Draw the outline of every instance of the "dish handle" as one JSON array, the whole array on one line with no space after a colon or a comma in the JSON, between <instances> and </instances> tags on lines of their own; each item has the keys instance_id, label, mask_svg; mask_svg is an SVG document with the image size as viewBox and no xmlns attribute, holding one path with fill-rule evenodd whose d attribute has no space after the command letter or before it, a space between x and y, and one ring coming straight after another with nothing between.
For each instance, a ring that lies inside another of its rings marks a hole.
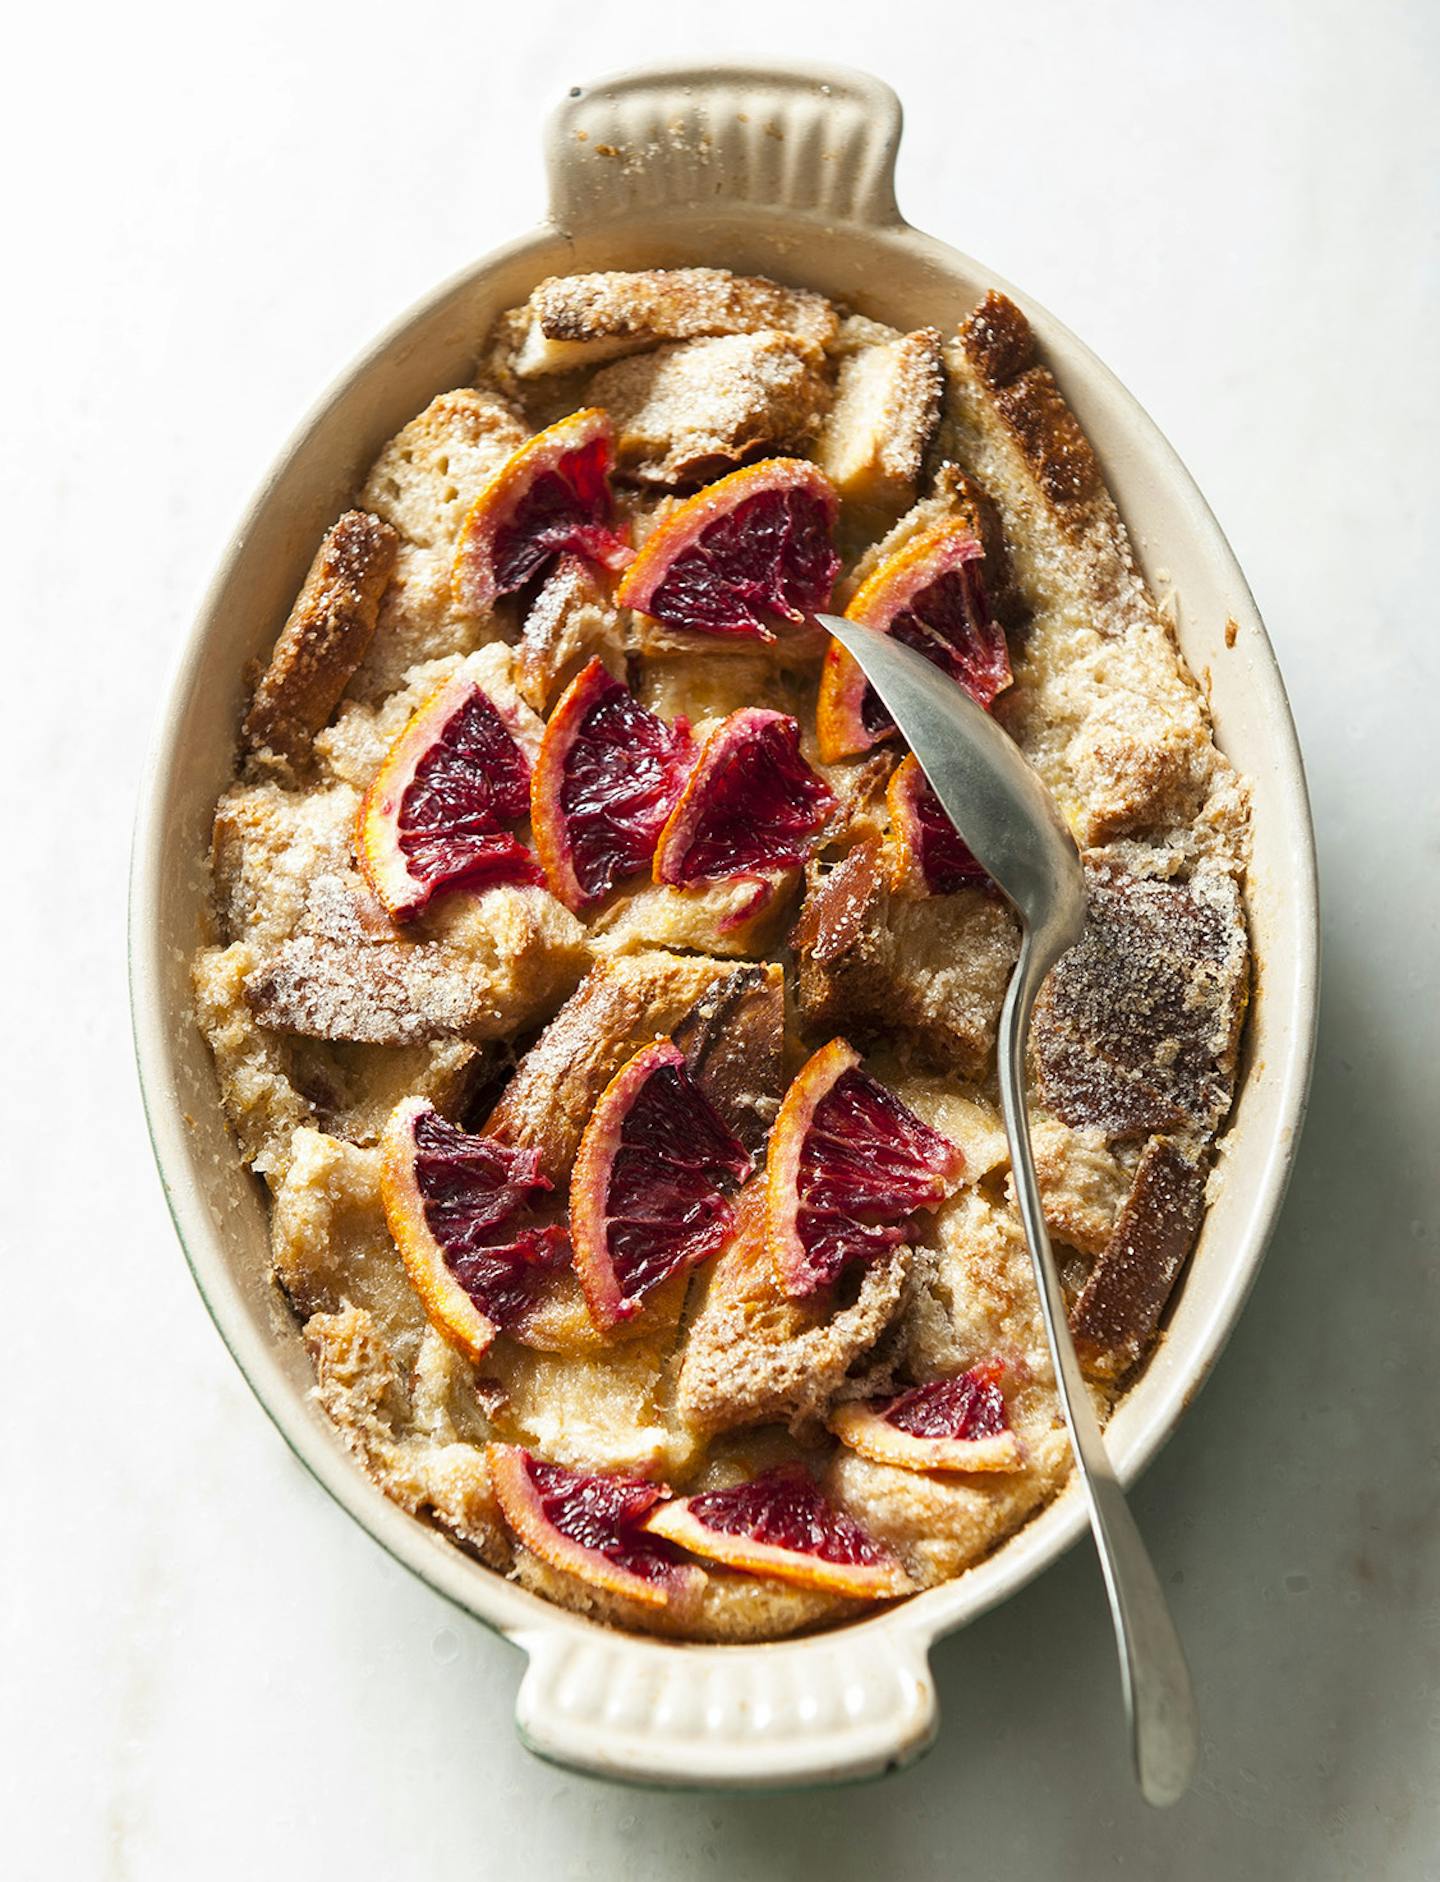
<instances>
[{"instance_id":1,"label":"dish handle","mask_svg":"<svg viewBox=\"0 0 1440 1882\"><path fill-rule=\"evenodd\" d=\"M864 1778L910 1762L929 1747L938 1726L938 1706L924 1638L913 1629L871 1621L862 1629L756 1647L678 1647L596 1629L547 1628L517 1637L530 1659L517 1698L517 1727L529 1748L554 1762L607 1778L662 1785L772 1788Z\"/></svg>"},{"instance_id":2,"label":"dish handle","mask_svg":"<svg viewBox=\"0 0 1440 1882\"><path fill-rule=\"evenodd\" d=\"M870 75L844 68L802 67L770 68L729 65L654 68L572 89L550 119L546 141L552 220L564 232L578 234L629 216L713 201L730 211L738 204L831 223L900 226L893 173L903 119L898 98L889 86Z\"/></svg>"}]
</instances>

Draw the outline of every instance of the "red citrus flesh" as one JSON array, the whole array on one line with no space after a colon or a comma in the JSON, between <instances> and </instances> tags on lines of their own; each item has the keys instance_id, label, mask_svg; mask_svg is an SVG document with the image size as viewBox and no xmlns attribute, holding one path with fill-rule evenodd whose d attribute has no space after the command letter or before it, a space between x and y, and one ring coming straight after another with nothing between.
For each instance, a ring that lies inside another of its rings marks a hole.
<instances>
[{"instance_id":1,"label":"red citrus flesh","mask_svg":"<svg viewBox=\"0 0 1440 1882\"><path fill-rule=\"evenodd\" d=\"M913 1592L913 1585L897 1557L824 1496L802 1465L783 1465L739 1485L662 1504L645 1519L647 1531L681 1545L697 1555L743 1571L770 1575L807 1586L864 1598L889 1598Z\"/></svg>"},{"instance_id":2,"label":"red citrus flesh","mask_svg":"<svg viewBox=\"0 0 1440 1882\"><path fill-rule=\"evenodd\" d=\"M502 597L524 587L545 572L560 554L571 553L611 569L624 568L634 553L614 526L609 476L614 454L614 431L608 415L595 407L571 414L523 444L480 492L462 528L451 580L457 600L467 610L485 614Z\"/></svg>"},{"instance_id":3,"label":"red citrus flesh","mask_svg":"<svg viewBox=\"0 0 1440 1882\"><path fill-rule=\"evenodd\" d=\"M394 921L415 917L439 891L544 880L529 851L506 827L523 819L529 806L530 765L510 723L484 690L459 673L423 701L392 746L362 801L356 827L356 854L362 872Z\"/></svg>"},{"instance_id":4,"label":"red citrus flesh","mask_svg":"<svg viewBox=\"0 0 1440 1882\"><path fill-rule=\"evenodd\" d=\"M387 1222L410 1278L431 1319L472 1361L481 1359L499 1331L519 1329L550 1274L565 1264L569 1238L563 1225L525 1220L552 1185L539 1171L540 1151L513 1149L493 1139L468 1133L439 1115L427 1101L414 1096L401 1102L390 1117L382 1141L381 1193Z\"/></svg>"},{"instance_id":5,"label":"red citrus flesh","mask_svg":"<svg viewBox=\"0 0 1440 1882\"><path fill-rule=\"evenodd\" d=\"M766 1240L782 1289L794 1299L810 1295L833 1283L852 1261L871 1261L911 1238L914 1211L938 1206L960 1176L965 1161L958 1147L928 1126L884 1086L859 1069L860 1055L838 1038L812 1056L788 1089L770 1139L766 1176Z\"/></svg>"},{"instance_id":6,"label":"red citrus flesh","mask_svg":"<svg viewBox=\"0 0 1440 1882\"><path fill-rule=\"evenodd\" d=\"M800 755L798 722L786 715L760 708L745 708L730 715L707 739L704 749L661 834L654 856L653 872L656 882L680 885L785 870L802 864L836 808L835 795Z\"/></svg>"},{"instance_id":7,"label":"red citrus flesh","mask_svg":"<svg viewBox=\"0 0 1440 1882\"><path fill-rule=\"evenodd\" d=\"M867 579L846 609L846 617L894 635L954 678L977 703L987 709L1013 679L1004 629L991 617L980 566L984 551L965 524L953 521L938 525L903 546ZM821 755L827 763L858 754L896 735L894 722L852 657L833 640L826 652L817 711L817 731Z\"/></svg>"},{"instance_id":8,"label":"red citrus flesh","mask_svg":"<svg viewBox=\"0 0 1440 1882\"><path fill-rule=\"evenodd\" d=\"M594 658L565 691L549 720L531 783L531 812L535 843L555 894L576 911L599 901L621 878L649 867L662 830L680 794L694 758L694 741L685 718L670 725L643 705Z\"/></svg>"},{"instance_id":9,"label":"red citrus flesh","mask_svg":"<svg viewBox=\"0 0 1440 1882\"><path fill-rule=\"evenodd\" d=\"M519 1540L544 1562L608 1592L626 1596L651 1607L684 1607L696 1599L704 1585L704 1571L686 1562L673 1547L640 1525L669 1492L663 1485L641 1480L585 1473L542 1461L518 1445L490 1444L485 1452L493 1486L504 1517Z\"/></svg>"},{"instance_id":10,"label":"red citrus flesh","mask_svg":"<svg viewBox=\"0 0 1440 1882\"><path fill-rule=\"evenodd\" d=\"M583 1134L572 1174L570 1216L575 1266L593 1319L605 1329L633 1316L648 1294L668 1279L716 1253L730 1237L735 1215L727 1190L750 1174L752 1159L690 1077L683 1054L667 1039L643 1048L623 1066L604 1092Z\"/></svg>"},{"instance_id":11,"label":"red citrus flesh","mask_svg":"<svg viewBox=\"0 0 1440 1882\"><path fill-rule=\"evenodd\" d=\"M815 466L803 460L776 458L738 470L706 487L672 514L651 534L619 585L617 600L673 630L769 642L775 640L776 621L802 626L828 604L839 561L830 538L839 505L832 484Z\"/></svg>"},{"instance_id":12,"label":"red citrus flesh","mask_svg":"<svg viewBox=\"0 0 1440 1882\"><path fill-rule=\"evenodd\" d=\"M905 758L888 783L886 795L896 853L896 885L913 893L948 894L967 888L994 886L989 876L972 853L944 809L912 753Z\"/></svg>"},{"instance_id":13,"label":"red citrus flesh","mask_svg":"<svg viewBox=\"0 0 1440 1882\"><path fill-rule=\"evenodd\" d=\"M918 1470L1013 1471L1024 1467L1024 1452L1010 1424L1007 1405L998 1383L1005 1368L997 1361L989 1361L951 1379L933 1381L872 1404L851 1403L835 1409L829 1428L850 1448L875 1461Z\"/></svg>"}]
</instances>

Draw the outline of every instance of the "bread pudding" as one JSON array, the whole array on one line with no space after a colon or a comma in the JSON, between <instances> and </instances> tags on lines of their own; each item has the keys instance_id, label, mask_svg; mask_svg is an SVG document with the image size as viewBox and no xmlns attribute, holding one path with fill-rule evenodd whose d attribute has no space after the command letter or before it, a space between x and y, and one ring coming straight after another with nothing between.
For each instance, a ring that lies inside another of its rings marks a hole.
<instances>
[{"instance_id":1,"label":"bread pudding","mask_svg":"<svg viewBox=\"0 0 1440 1882\"><path fill-rule=\"evenodd\" d=\"M1046 982L1032 1029L1030 1077L1038 1175L1096 1408L1104 1417L1150 1350L1202 1220L1216 1145L1233 1101L1247 986L1247 789L1215 746L1204 697L1136 563L1094 455L1015 305L993 292L951 332L899 332L798 287L693 268L551 278L477 341L475 383L442 392L387 445L324 540L241 719L237 771L214 812L212 934L193 960L196 1009L243 1158L269 1192L274 1277L302 1325L320 1403L360 1465L391 1498L502 1574L598 1620L687 1639L757 1641L837 1622L965 1572L1057 1493L1071 1467L1000 1123L993 1045L1019 929L852 660L814 621L828 608L907 639L996 716L1052 790L1077 838L1091 885L1088 931Z\"/></svg>"}]
</instances>

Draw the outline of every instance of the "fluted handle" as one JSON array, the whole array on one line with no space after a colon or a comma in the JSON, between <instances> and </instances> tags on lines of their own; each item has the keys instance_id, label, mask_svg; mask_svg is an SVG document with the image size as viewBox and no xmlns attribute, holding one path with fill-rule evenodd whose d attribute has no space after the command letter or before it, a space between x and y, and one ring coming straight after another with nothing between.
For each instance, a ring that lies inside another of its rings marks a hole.
<instances>
[{"instance_id":1,"label":"fluted handle","mask_svg":"<svg viewBox=\"0 0 1440 1882\"><path fill-rule=\"evenodd\" d=\"M891 87L868 75L842 68L695 67L658 68L573 88L551 118L547 139L552 219L562 229L579 232L641 210L722 201L728 210L739 203L828 222L883 226L900 222L894 191L894 166L901 128L901 108Z\"/></svg>"},{"instance_id":2,"label":"fluted handle","mask_svg":"<svg viewBox=\"0 0 1440 1882\"><path fill-rule=\"evenodd\" d=\"M871 1622L865 1629L751 1650L665 1646L603 1631L545 1630L518 1639L531 1657L517 1699L517 1725L526 1743L545 1757L597 1775L654 1783L699 1783L722 1787L775 1787L872 1775L913 1759L933 1740L938 1710L923 1639L901 1628Z\"/></svg>"}]
</instances>

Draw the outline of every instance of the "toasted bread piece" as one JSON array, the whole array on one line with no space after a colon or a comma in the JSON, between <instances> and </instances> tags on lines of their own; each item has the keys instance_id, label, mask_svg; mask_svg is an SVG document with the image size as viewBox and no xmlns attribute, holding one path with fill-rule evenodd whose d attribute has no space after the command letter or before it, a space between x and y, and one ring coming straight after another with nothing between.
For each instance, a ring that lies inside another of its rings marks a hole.
<instances>
[{"instance_id":1,"label":"toasted bread piece","mask_svg":"<svg viewBox=\"0 0 1440 1882\"><path fill-rule=\"evenodd\" d=\"M302 922L312 884L318 877L349 868L359 794L347 785L293 792L273 781L234 784L219 798L212 830L211 865L216 917L222 940L274 944L296 931Z\"/></svg>"},{"instance_id":2,"label":"toasted bread piece","mask_svg":"<svg viewBox=\"0 0 1440 1882\"><path fill-rule=\"evenodd\" d=\"M626 635L620 616L591 564L574 556L562 556L544 581L526 615L517 652L515 680L521 695L536 712L547 714L566 685L592 657L599 657L615 678L625 678Z\"/></svg>"},{"instance_id":3,"label":"toasted bread piece","mask_svg":"<svg viewBox=\"0 0 1440 1882\"><path fill-rule=\"evenodd\" d=\"M434 1333L425 1335L416 1372L407 1378L367 1310L349 1304L331 1313L315 1313L306 1323L303 1336L315 1370L317 1398L364 1469L381 1490L408 1512L427 1515L492 1567L504 1570L512 1560L508 1537L492 1491L483 1448L484 1432L462 1437L438 1407L457 1402L467 1392L475 1405L473 1384L442 1379L443 1369L465 1365Z\"/></svg>"},{"instance_id":4,"label":"toasted bread piece","mask_svg":"<svg viewBox=\"0 0 1440 1882\"><path fill-rule=\"evenodd\" d=\"M494 641L468 654L451 654L411 667L404 683L374 705L355 699L344 701L333 723L317 736L314 747L320 776L337 778L361 794L368 788L387 753L417 710L449 679L461 674L485 692L527 751L536 749L544 727L519 692L517 652L503 642Z\"/></svg>"},{"instance_id":5,"label":"toasted bread piece","mask_svg":"<svg viewBox=\"0 0 1440 1882\"><path fill-rule=\"evenodd\" d=\"M926 328L850 352L840 360L833 406L814 456L846 501L877 512L897 514L914 501L926 452L938 424L944 378L941 335L936 328Z\"/></svg>"},{"instance_id":6,"label":"toasted bread piece","mask_svg":"<svg viewBox=\"0 0 1440 1882\"><path fill-rule=\"evenodd\" d=\"M484 1128L513 1146L539 1148L542 1172L555 1181L567 1178L586 1123L603 1090L624 1062L644 1044L667 1035L714 983L728 976L730 967L718 960L653 951L600 962L588 974L523 1059Z\"/></svg>"},{"instance_id":7,"label":"toasted bread piece","mask_svg":"<svg viewBox=\"0 0 1440 1882\"><path fill-rule=\"evenodd\" d=\"M360 1147L312 1128L296 1133L289 1166L276 1190L271 1215L272 1269L303 1318L320 1311L333 1312L346 1303L364 1308L372 1317L379 1334L406 1364L412 1363L428 1321L387 1228L380 1192L381 1153L376 1147Z\"/></svg>"},{"instance_id":8,"label":"toasted bread piece","mask_svg":"<svg viewBox=\"0 0 1440 1882\"><path fill-rule=\"evenodd\" d=\"M754 1154L760 1150L776 1117L785 1087L784 981L780 966L772 964L743 965L714 983L672 1030L672 1042L684 1053L691 1078L743 1145Z\"/></svg>"},{"instance_id":9,"label":"toasted bread piece","mask_svg":"<svg viewBox=\"0 0 1440 1882\"><path fill-rule=\"evenodd\" d=\"M1216 759L1201 698L1193 689L1165 696L1117 686L1095 701L1065 752L1083 807L1079 834L1087 846L1188 825L1196 818L1212 781Z\"/></svg>"},{"instance_id":10,"label":"toasted bread piece","mask_svg":"<svg viewBox=\"0 0 1440 1882\"><path fill-rule=\"evenodd\" d=\"M1110 868L1091 869L1088 927L1080 943L1063 957L1042 988L1032 1025L1031 1050L1039 1097L1058 1118L1078 1129L1098 1129L1113 1141L1179 1130L1214 1132L1230 1108L1248 983L1246 934L1239 894L1230 876L1215 870L1200 872L1186 884L1143 880Z\"/></svg>"},{"instance_id":11,"label":"toasted bread piece","mask_svg":"<svg viewBox=\"0 0 1440 1882\"><path fill-rule=\"evenodd\" d=\"M283 769L303 768L309 758L313 737L326 723L371 642L383 593L394 568L399 541L396 531L378 517L359 509L345 513L326 534L255 692L243 726L243 742L253 754L267 753Z\"/></svg>"},{"instance_id":12,"label":"toasted bread piece","mask_svg":"<svg viewBox=\"0 0 1440 1882\"><path fill-rule=\"evenodd\" d=\"M469 1095L498 1054L460 1039L442 1039L408 1047L360 1045L289 1035L283 1041L293 1083L314 1108L317 1125L329 1134L363 1146L377 1142L396 1103L410 1095L427 1098L442 1115L458 1120Z\"/></svg>"},{"instance_id":13,"label":"toasted bread piece","mask_svg":"<svg viewBox=\"0 0 1440 1882\"><path fill-rule=\"evenodd\" d=\"M838 323L831 304L817 293L787 288L762 277L738 277L723 269L688 268L634 273L615 272L554 277L540 283L514 323L516 342L511 369L522 379L575 370L665 341L775 329L822 349L834 339Z\"/></svg>"},{"instance_id":14,"label":"toasted bread piece","mask_svg":"<svg viewBox=\"0 0 1440 1882\"><path fill-rule=\"evenodd\" d=\"M1053 1237L1091 1257L1100 1253L1110 1240L1134 1181L1133 1155L1124 1161L1096 1128L1075 1130L1035 1107L1031 1114L1031 1135L1037 1177L1047 1226Z\"/></svg>"},{"instance_id":15,"label":"toasted bread piece","mask_svg":"<svg viewBox=\"0 0 1440 1882\"><path fill-rule=\"evenodd\" d=\"M674 1414L664 1365L675 1338L673 1326L661 1326L649 1337L605 1344L597 1341L588 1350L553 1353L530 1350L510 1340L498 1343L484 1362L506 1393L506 1404L496 1422L503 1436L570 1468L673 1477L689 1469L697 1438Z\"/></svg>"},{"instance_id":16,"label":"toasted bread piece","mask_svg":"<svg viewBox=\"0 0 1440 1882\"><path fill-rule=\"evenodd\" d=\"M384 595L371 644L346 689L348 699L376 705L404 685L407 676L418 664L468 652L495 631L492 624L479 622L457 609L451 586L451 556L448 550L417 547L407 542L400 547L392 580Z\"/></svg>"},{"instance_id":17,"label":"toasted bread piece","mask_svg":"<svg viewBox=\"0 0 1440 1882\"><path fill-rule=\"evenodd\" d=\"M946 354L949 379L941 448L978 476L999 507L1019 592L1033 617L1017 663L1015 688L996 710L1062 803L1083 843L1134 837L1173 848L1188 861L1209 854L1233 867L1245 848L1246 792L1215 748L1199 690L1178 656L1171 624L1150 595L1089 443L1049 371L1039 363L1028 323L1005 297L991 293L965 324Z\"/></svg>"},{"instance_id":18,"label":"toasted bread piece","mask_svg":"<svg viewBox=\"0 0 1440 1882\"><path fill-rule=\"evenodd\" d=\"M288 1167L291 1143L296 1131L317 1121L314 1107L294 1083L284 1041L260 1028L245 997L245 985L257 962L254 948L240 941L228 947L204 947L192 958L191 969L197 1022L213 1054L221 1096L244 1162L273 1184Z\"/></svg>"},{"instance_id":19,"label":"toasted bread piece","mask_svg":"<svg viewBox=\"0 0 1440 1882\"><path fill-rule=\"evenodd\" d=\"M505 1037L544 1019L575 984L588 959L583 928L545 889L504 887L444 898L444 906L404 933L376 922L356 881L336 887L332 877L323 898L324 919L307 915L307 926L259 960L246 982L246 997L262 1025L313 1037L380 1045L405 1046L445 1037L480 1041Z\"/></svg>"},{"instance_id":20,"label":"toasted bread piece","mask_svg":"<svg viewBox=\"0 0 1440 1882\"><path fill-rule=\"evenodd\" d=\"M952 412L966 448L960 457L1024 526L1010 534L1028 543L1027 558L1042 587L1064 581L1087 594L1096 611L1094 624L1104 633L1153 618L1153 607L1092 448L1047 367L1040 365L1028 321L1009 298L992 291L962 326L947 356Z\"/></svg>"},{"instance_id":21,"label":"toasted bread piece","mask_svg":"<svg viewBox=\"0 0 1440 1882\"><path fill-rule=\"evenodd\" d=\"M1157 1136L1146 1145L1123 1209L1069 1316L1079 1352L1088 1372L1111 1380L1127 1371L1145 1352L1201 1226L1205 1203L1205 1173L1202 1165L1176 1140Z\"/></svg>"},{"instance_id":22,"label":"toasted bread piece","mask_svg":"<svg viewBox=\"0 0 1440 1882\"><path fill-rule=\"evenodd\" d=\"M831 399L824 353L781 332L761 331L674 343L603 368L592 380L588 398L610 412L617 429L616 461L619 475L640 484L688 491L758 457L804 454L814 442Z\"/></svg>"},{"instance_id":23,"label":"toasted bread piece","mask_svg":"<svg viewBox=\"0 0 1440 1882\"><path fill-rule=\"evenodd\" d=\"M494 395L468 386L440 394L386 445L372 466L361 493L361 503L384 519L410 544L452 555L462 524L480 491L529 435L525 424Z\"/></svg>"},{"instance_id":24,"label":"toasted bread piece","mask_svg":"<svg viewBox=\"0 0 1440 1882\"><path fill-rule=\"evenodd\" d=\"M842 857L864 842L883 842L890 820L885 790L900 758L899 749L883 747L858 757L825 764L812 749L806 749L807 760L819 771L836 797L839 808L827 830L819 853L826 861Z\"/></svg>"},{"instance_id":25,"label":"toasted bread piece","mask_svg":"<svg viewBox=\"0 0 1440 1882\"><path fill-rule=\"evenodd\" d=\"M781 1420L797 1424L823 1418L855 1364L869 1354L894 1318L902 1299L911 1256L903 1245L864 1269L854 1301L841 1306L833 1289L802 1301L790 1299L780 1288L764 1239L763 1181L755 1181L740 1195L735 1236L711 1270L704 1298L688 1328L677 1389L677 1404L684 1419L708 1433Z\"/></svg>"},{"instance_id":26,"label":"toasted bread piece","mask_svg":"<svg viewBox=\"0 0 1440 1882\"><path fill-rule=\"evenodd\" d=\"M692 950L729 959L766 954L782 932L803 877L800 868L684 886L648 884L620 894L593 920L590 933L593 947L601 955L620 955L659 948Z\"/></svg>"},{"instance_id":27,"label":"toasted bread piece","mask_svg":"<svg viewBox=\"0 0 1440 1882\"><path fill-rule=\"evenodd\" d=\"M797 962L797 1000L802 1023L816 1038L840 1033L857 1042L902 1037L923 1062L972 1078L983 1070L993 1049L999 1011L1018 951L1018 931L1013 917L1001 902L976 889L911 901L892 895L883 845L862 841L829 874L815 874L790 940Z\"/></svg>"}]
</instances>

